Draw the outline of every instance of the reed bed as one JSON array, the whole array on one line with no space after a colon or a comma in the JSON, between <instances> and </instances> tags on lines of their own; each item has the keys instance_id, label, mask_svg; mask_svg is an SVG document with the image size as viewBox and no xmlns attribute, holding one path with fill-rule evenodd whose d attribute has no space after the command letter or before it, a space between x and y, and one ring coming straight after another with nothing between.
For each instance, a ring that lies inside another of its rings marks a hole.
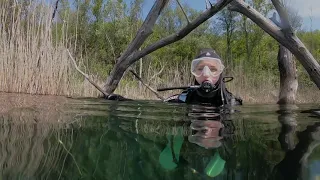
<instances>
[{"instance_id":1,"label":"reed bed","mask_svg":"<svg viewBox=\"0 0 320 180\"><path fill-rule=\"evenodd\" d=\"M31 2L26 6L22 6L22 2L5 0L0 2L0 91L5 92L25 93L43 95L65 95L69 96L73 95L84 96L97 96L98 92L81 77L76 73L67 53L67 49L72 49L74 43L70 39L65 33L69 28L67 22L58 30L62 32L61 36L54 38L53 33L55 24L52 21L53 8L44 2Z\"/></svg>"}]
</instances>

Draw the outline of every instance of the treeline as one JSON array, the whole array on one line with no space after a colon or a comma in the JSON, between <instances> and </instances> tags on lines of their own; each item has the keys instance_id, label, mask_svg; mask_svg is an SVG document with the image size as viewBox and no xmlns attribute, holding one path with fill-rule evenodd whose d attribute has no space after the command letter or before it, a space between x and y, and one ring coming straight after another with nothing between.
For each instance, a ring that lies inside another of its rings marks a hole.
<instances>
[{"instance_id":1,"label":"treeline","mask_svg":"<svg viewBox=\"0 0 320 180\"><path fill-rule=\"evenodd\" d=\"M149 84L154 87L165 86L176 86L190 84L193 80L190 71L190 63L200 48L212 47L223 59L226 66L226 73L235 77L234 81L228 85L231 90L248 100L271 98L276 98L279 81L277 62L278 43L250 20L238 14L225 9L209 21L203 24L182 40L160 49L145 57L133 66L137 73ZM133 0L129 1L119 0L59 0L57 9L54 9L56 1L50 3L51 10L46 12L48 17L52 18L52 14L54 14L50 28L52 35L52 43L56 45L61 43L67 48L71 49L79 65L86 73L97 76L96 81L104 81L108 75L116 60L135 36L146 15L145 5L147 0ZM176 32L188 23L182 10L174 1L170 1L158 20L152 34L145 43L143 47ZM320 31L301 31L302 19L296 12L289 9L291 20L299 36L317 60L320 59ZM132 75L127 73L116 92L126 95L136 96L148 94L147 90L138 86L138 82ZM272 13L272 5L264 0L255 0L250 4L256 9L267 17ZM300 64L298 63L299 88L306 90L314 86ZM194 19L200 12L186 4L182 4L184 11L190 20ZM31 5L21 0L21 5L30 9ZM129 89L140 92L134 93L129 93ZM76 80L82 77L76 75ZM262 92L263 96L258 97Z\"/></svg>"}]
</instances>

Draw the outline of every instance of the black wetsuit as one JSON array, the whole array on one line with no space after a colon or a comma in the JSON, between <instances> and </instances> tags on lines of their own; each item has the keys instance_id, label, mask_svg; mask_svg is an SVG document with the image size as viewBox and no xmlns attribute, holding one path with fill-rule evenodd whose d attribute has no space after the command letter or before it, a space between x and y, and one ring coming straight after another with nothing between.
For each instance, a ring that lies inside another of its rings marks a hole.
<instances>
[{"instance_id":1,"label":"black wetsuit","mask_svg":"<svg viewBox=\"0 0 320 180\"><path fill-rule=\"evenodd\" d=\"M242 99L237 97L236 97L223 86L218 86L218 88L213 91L210 96L206 97L204 93L199 90L199 88L190 88L184 91L180 94L169 97L166 101L167 102L183 103L194 104L205 104L215 106L219 106L228 104L229 105L242 105Z\"/></svg>"},{"instance_id":2,"label":"black wetsuit","mask_svg":"<svg viewBox=\"0 0 320 180\"><path fill-rule=\"evenodd\" d=\"M163 101L167 102L178 103L199 104L214 106L231 105L242 105L242 99L234 96L234 95L225 88L225 83L222 77L223 76L221 76L217 84L213 85L213 89L210 90L210 92L204 92L201 85L195 81L195 83L194 84L199 87L192 87L185 90L180 94L175 95L171 96L165 100ZM126 101L131 100L133 99L129 99L117 94L112 94L107 97L105 97L106 99L111 100Z\"/></svg>"}]
</instances>

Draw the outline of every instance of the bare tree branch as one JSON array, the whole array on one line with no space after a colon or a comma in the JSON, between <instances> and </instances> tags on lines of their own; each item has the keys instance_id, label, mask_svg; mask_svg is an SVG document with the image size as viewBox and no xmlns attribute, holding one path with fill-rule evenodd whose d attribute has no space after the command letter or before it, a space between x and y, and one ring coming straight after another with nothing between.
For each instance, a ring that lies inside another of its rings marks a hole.
<instances>
[{"instance_id":1,"label":"bare tree branch","mask_svg":"<svg viewBox=\"0 0 320 180\"><path fill-rule=\"evenodd\" d=\"M138 50L147 38L152 32L152 29L161 12L163 9L167 4L169 0L157 0L154 4L147 16L144 22L138 31L135 37L123 54L119 57L114 67L111 72L109 77L108 77L104 86L105 92L107 92L111 94L115 90L125 71L131 64L130 65L130 60L128 56L132 55L134 52Z\"/></svg>"},{"instance_id":2,"label":"bare tree branch","mask_svg":"<svg viewBox=\"0 0 320 180\"><path fill-rule=\"evenodd\" d=\"M80 68L78 67L76 62L72 56L69 50L67 48L67 53L68 51L69 56L73 62L74 65L77 71L81 73L88 81L102 93L103 93L106 98L109 94L107 93L98 85L92 80L91 80L87 74L80 70Z\"/></svg>"},{"instance_id":3,"label":"bare tree branch","mask_svg":"<svg viewBox=\"0 0 320 180\"><path fill-rule=\"evenodd\" d=\"M158 94L156 90L155 90L144 82L142 79L143 78L140 78L138 74L136 74L130 67L130 70L129 70L138 80L150 90L159 98L159 99L164 100L166 99L163 97L159 94Z\"/></svg>"},{"instance_id":4,"label":"bare tree branch","mask_svg":"<svg viewBox=\"0 0 320 180\"><path fill-rule=\"evenodd\" d=\"M292 26L291 26L289 21L288 14L285 9L284 4L282 3L278 0L271 0L272 2L272 3L279 14L281 22L280 21L281 25L280 28L282 28L284 32L290 33L294 33L293 32Z\"/></svg>"},{"instance_id":5,"label":"bare tree branch","mask_svg":"<svg viewBox=\"0 0 320 180\"><path fill-rule=\"evenodd\" d=\"M156 50L170 44L175 42L185 37L186 36L196 28L203 23L213 16L221 10L233 0L223 0L221 1L220 1L209 9L205 11L201 14L194 20L192 21L179 31L176 33L162 39L148 46L144 49L142 51L138 51L132 54L133 57L128 59L131 59L130 63L134 63L135 62L140 58L146 55L151 53Z\"/></svg>"},{"instance_id":6,"label":"bare tree branch","mask_svg":"<svg viewBox=\"0 0 320 180\"><path fill-rule=\"evenodd\" d=\"M152 34L152 29L161 12L168 2L170 0L156 0L154 4L141 27L138 31L135 37L123 54L122 54L118 60L118 61L122 61L126 59L130 54L140 48L141 46L147 38L148 36Z\"/></svg>"},{"instance_id":7,"label":"bare tree branch","mask_svg":"<svg viewBox=\"0 0 320 180\"><path fill-rule=\"evenodd\" d=\"M77 71L81 73L88 81L102 93L103 93L106 98L109 94L105 92L104 91L103 89L92 80L88 77L90 76L79 69L81 68L78 67L76 62L72 56L69 50L67 48L67 53L68 51L69 56L73 62L74 65ZM159 99L164 100L165 98L159 94L151 87L145 83L144 82L130 67L130 70L129 71L144 85L156 95Z\"/></svg>"},{"instance_id":8,"label":"bare tree branch","mask_svg":"<svg viewBox=\"0 0 320 180\"><path fill-rule=\"evenodd\" d=\"M278 38L274 38L277 40L284 37L283 33L281 31L280 27L276 26L271 20L267 19L253 8L248 4L244 2L241 0L234 0L228 8L229 10L238 12L244 15L250 19L254 22L261 28L266 32L269 34L273 34L271 35L272 37L274 36Z\"/></svg>"},{"instance_id":9,"label":"bare tree branch","mask_svg":"<svg viewBox=\"0 0 320 180\"><path fill-rule=\"evenodd\" d=\"M278 13L274 12L272 17L270 18L269 18L273 23L279 27L281 27L281 23L277 20L277 14Z\"/></svg>"},{"instance_id":10,"label":"bare tree branch","mask_svg":"<svg viewBox=\"0 0 320 180\"><path fill-rule=\"evenodd\" d=\"M205 0L206 2L206 9L208 9L212 7L213 6L211 2L209 0Z\"/></svg>"},{"instance_id":11,"label":"bare tree branch","mask_svg":"<svg viewBox=\"0 0 320 180\"><path fill-rule=\"evenodd\" d=\"M280 43L292 52L297 58L306 70L308 73L312 81L316 84L319 89L320 87L320 67L318 63L312 55L305 46L296 35L292 33L288 34L284 34L279 27L275 25L272 21L266 18L242 0L234 0L231 4L230 10L237 11L251 19L254 22L261 28Z\"/></svg>"},{"instance_id":12,"label":"bare tree branch","mask_svg":"<svg viewBox=\"0 0 320 180\"><path fill-rule=\"evenodd\" d=\"M159 72L158 72L152 76L149 80L150 81L156 77L160 74L161 74L165 67L165 65L163 65Z\"/></svg>"},{"instance_id":13,"label":"bare tree branch","mask_svg":"<svg viewBox=\"0 0 320 180\"><path fill-rule=\"evenodd\" d=\"M180 0L176 0L184 15L189 25L190 22L187 15L186 14L182 6L179 1Z\"/></svg>"},{"instance_id":14,"label":"bare tree branch","mask_svg":"<svg viewBox=\"0 0 320 180\"><path fill-rule=\"evenodd\" d=\"M55 13L56 14L58 8L59 0L56 0L55 6L52 17L52 21L55 17Z\"/></svg>"}]
</instances>

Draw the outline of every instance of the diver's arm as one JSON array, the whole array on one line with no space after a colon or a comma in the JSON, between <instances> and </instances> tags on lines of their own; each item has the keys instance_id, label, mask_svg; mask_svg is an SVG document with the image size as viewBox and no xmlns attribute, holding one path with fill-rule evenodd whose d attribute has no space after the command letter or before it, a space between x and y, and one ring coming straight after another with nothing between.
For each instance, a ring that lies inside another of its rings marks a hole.
<instances>
[{"instance_id":1,"label":"diver's arm","mask_svg":"<svg viewBox=\"0 0 320 180\"><path fill-rule=\"evenodd\" d=\"M111 94L107 96L104 96L105 99L109 100L124 101L132 101L132 99L129 99L117 94Z\"/></svg>"},{"instance_id":2,"label":"diver's arm","mask_svg":"<svg viewBox=\"0 0 320 180\"><path fill-rule=\"evenodd\" d=\"M175 95L171 96L164 100L164 102L175 103L185 103L179 99L180 94Z\"/></svg>"},{"instance_id":3,"label":"diver's arm","mask_svg":"<svg viewBox=\"0 0 320 180\"><path fill-rule=\"evenodd\" d=\"M242 101L243 101L241 97L238 97L236 96L232 93L226 89L225 88L226 94L226 96L229 102L229 104L231 104L233 106L239 105L243 105Z\"/></svg>"}]
</instances>

